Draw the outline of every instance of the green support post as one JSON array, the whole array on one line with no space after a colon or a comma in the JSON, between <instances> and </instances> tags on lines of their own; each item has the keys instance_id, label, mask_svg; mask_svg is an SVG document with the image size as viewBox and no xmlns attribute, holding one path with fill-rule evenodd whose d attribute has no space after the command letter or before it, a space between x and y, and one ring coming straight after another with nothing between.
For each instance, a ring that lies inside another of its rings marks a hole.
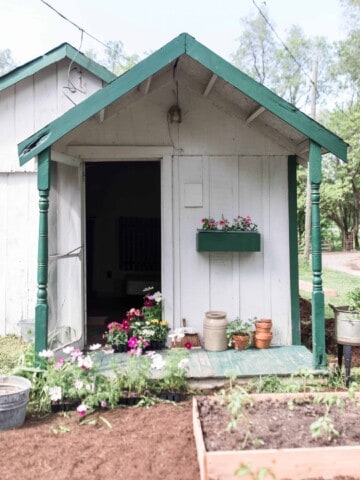
<instances>
[{"instance_id":1,"label":"green support post","mask_svg":"<svg viewBox=\"0 0 360 480\"><path fill-rule=\"evenodd\" d=\"M321 241L320 218L320 185L322 180L321 161L321 146L310 140L309 162L311 189L311 212L312 216L311 225L312 263L313 284L312 299L312 329L313 351L313 365L315 369L327 367L325 340L324 300L322 282L322 264Z\"/></svg>"},{"instance_id":2,"label":"green support post","mask_svg":"<svg viewBox=\"0 0 360 480\"><path fill-rule=\"evenodd\" d=\"M299 280L298 257L298 245L297 222L297 165L296 156L288 156L288 200L289 222L289 237L290 277L291 307L292 331L292 345L301 345L300 315L299 296Z\"/></svg>"},{"instance_id":3,"label":"green support post","mask_svg":"<svg viewBox=\"0 0 360 480\"><path fill-rule=\"evenodd\" d=\"M50 150L49 148L38 155L38 180L39 202L39 227L38 250L37 283L38 281L37 297L37 301L35 309L35 354L47 348L48 307L47 294L48 272L48 215L49 201L50 179Z\"/></svg>"}]
</instances>

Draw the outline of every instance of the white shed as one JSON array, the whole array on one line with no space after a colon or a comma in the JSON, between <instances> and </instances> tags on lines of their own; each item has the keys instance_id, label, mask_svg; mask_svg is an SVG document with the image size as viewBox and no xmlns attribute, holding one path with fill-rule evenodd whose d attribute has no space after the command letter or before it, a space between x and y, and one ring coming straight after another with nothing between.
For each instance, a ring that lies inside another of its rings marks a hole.
<instances>
[{"instance_id":1,"label":"white shed","mask_svg":"<svg viewBox=\"0 0 360 480\"><path fill-rule=\"evenodd\" d=\"M46 125L94 93L115 78L113 74L88 58L68 44L62 44L56 48L8 73L0 78L0 266L0 335L11 333L18 333L34 324L34 309L36 301L36 271L38 231L37 170L36 161L28 162L23 168L18 165L17 143Z\"/></svg>"},{"instance_id":2,"label":"white shed","mask_svg":"<svg viewBox=\"0 0 360 480\"><path fill-rule=\"evenodd\" d=\"M164 297L164 316L172 327L179 327L183 318L201 334L205 312L209 310L225 310L228 318L268 317L273 319L273 345L300 344L297 256L296 192L296 163L310 160L313 206L313 255L314 277L313 307L314 329L318 339L314 355L316 367L325 363L323 294L322 290L319 209L319 188L321 180L321 153L330 151L345 160L347 146L342 140L186 34L182 34L83 102L19 144L19 155L22 166L37 154L39 163L40 220L36 349L45 348L48 334L68 328L72 340L85 345L91 311L106 315L105 303L115 300L115 306L134 303L144 286L159 285ZM258 226L261 237L260 251L204 252L196 249L196 234L203 217L232 219L238 215L250 215Z\"/></svg>"}]
</instances>

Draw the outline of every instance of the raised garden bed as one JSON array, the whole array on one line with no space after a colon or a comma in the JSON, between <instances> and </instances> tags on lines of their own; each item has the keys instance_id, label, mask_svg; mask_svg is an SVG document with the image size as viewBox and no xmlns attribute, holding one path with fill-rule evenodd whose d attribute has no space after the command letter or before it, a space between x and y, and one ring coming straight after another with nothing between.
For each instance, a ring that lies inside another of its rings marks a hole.
<instances>
[{"instance_id":1,"label":"raised garden bed","mask_svg":"<svg viewBox=\"0 0 360 480\"><path fill-rule=\"evenodd\" d=\"M242 466L249 470L249 474L241 477L246 480L255 478L263 468L269 475L264 478L286 479L297 480L311 478L334 478L359 479L360 427L357 419L360 412L358 393L355 401L348 400L348 393L292 394L270 394L250 395L255 404L246 410L246 421L238 419L238 427L227 432L227 426L231 418L227 405L221 405L218 398L212 397L193 398L193 426L201 477L201 480L230 479L239 479L235 472ZM343 408L331 407L330 416L339 435L332 438L311 438L310 425L322 415L324 404L315 404L313 398L319 396L335 398L342 398L347 405ZM288 402L292 402L293 408L289 407Z\"/></svg>"}]
</instances>

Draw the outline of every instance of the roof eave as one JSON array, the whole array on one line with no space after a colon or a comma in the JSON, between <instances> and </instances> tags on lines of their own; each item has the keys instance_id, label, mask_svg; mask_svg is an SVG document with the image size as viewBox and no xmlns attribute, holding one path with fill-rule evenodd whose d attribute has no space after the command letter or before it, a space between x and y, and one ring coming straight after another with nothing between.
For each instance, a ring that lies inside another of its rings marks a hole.
<instances>
[{"instance_id":1,"label":"roof eave","mask_svg":"<svg viewBox=\"0 0 360 480\"><path fill-rule=\"evenodd\" d=\"M183 33L135 66L113 82L58 118L49 125L17 145L21 165L50 146L66 134L138 85L146 79L182 55L186 54L240 91L310 139L338 157L346 161L347 155L347 144L337 136L265 87L245 74L187 34Z\"/></svg>"},{"instance_id":2,"label":"roof eave","mask_svg":"<svg viewBox=\"0 0 360 480\"><path fill-rule=\"evenodd\" d=\"M105 82L109 83L118 77L104 67L87 57L69 44L64 43L46 53L40 57L34 59L27 63L12 70L0 78L0 91L1 91L33 75L52 64L57 62L65 58L75 61L79 65L86 69Z\"/></svg>"}]
</instances>

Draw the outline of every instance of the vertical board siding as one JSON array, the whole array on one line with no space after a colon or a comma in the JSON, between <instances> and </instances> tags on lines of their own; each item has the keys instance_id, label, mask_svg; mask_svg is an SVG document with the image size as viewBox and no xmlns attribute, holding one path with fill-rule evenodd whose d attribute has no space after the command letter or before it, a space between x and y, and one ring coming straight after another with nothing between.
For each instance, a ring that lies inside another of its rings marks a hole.
<instances>
[{"instance_id":1,"label":"vertical board siding","mask_svg":"<svg viewBox=\"0 0 360 480\"><path fill-rule=\"evenodd\" d=\"M37 229L33 228L37 221L37 212L36 191L36 174L0 174L0 263L1 267L0 280L0 334L13 333L20 333L19 321L33 321L36 296L36 251Z\"/></svg>"},{"instance_id":2,"label":"vertical board siding","mask_svg":"<svg viewBox=\"0 0 360 480\"><path fill-rule=\"evenodd\" d=\"M274 344L282 345L291 344L291 319L290 308L287 198L287 156L239 156L177 157L176 161L174 199L179 194L179 200L176 204L174 229L175 259L175 283L178 287L176 296L180 304L179 311L202 335L204 314L209 309L226 311L228 321L239 315L242 319L268 317L274 319ZM223 213L230 222L238 214L244 216L249 214L258 227L262 237L261 252L243 253L219 253L196 252L195 243L196 229L200 227L201 218L209 216L219 219ZM199 208L185 208L183 200L184 183L203 183L203 206Z\"/></svg>"},{"instance_id":3,"label":"vertical board siding","mask_svg":"<svg viewBox=\"0 0 360 480\"><path fill-rule=\"evenodd\" d=\"M0 92L0 266L0 335L7 333L20 333L19 322L24 321L31 323L34 319L37 284L36 274L38 229L38 195L36 183L36 163L35 158L20 168L17 150L17 143L27 137L65 112L94 92L102 87L102 81L86 70L78 67L71 76L78 90L72 94L68 88L68 68L71 60L66 59L35 74ZM64 232L69 232L71 226L66 220ZM75 287L79 291L79 278ZM50 271L50 277L58 273ZM70 307L67 316L72 316ZM76 309L80 298L76 302Z\"/></svg>"}]
</instances>

